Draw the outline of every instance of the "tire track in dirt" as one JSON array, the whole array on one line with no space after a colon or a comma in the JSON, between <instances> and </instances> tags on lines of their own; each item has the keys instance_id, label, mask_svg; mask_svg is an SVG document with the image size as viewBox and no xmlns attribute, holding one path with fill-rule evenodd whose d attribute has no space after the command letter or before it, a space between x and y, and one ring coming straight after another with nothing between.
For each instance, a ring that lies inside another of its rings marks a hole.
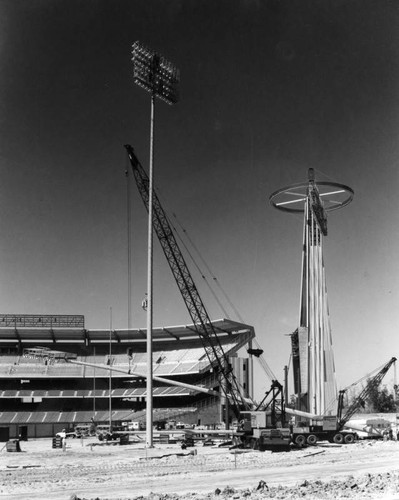
<instances>
[{"instance_id":1,"label":"tire track in dirt","mask_svg":"<svg viewBox=\"0 0 399 500\"><path fill-rule=\"evenodd\" d=\"M75 494L82 498L133 498L147 495L151 492L187 494L212 492L217 488L222 490L228 486L238 489L255 488L261 479L271 486L283 485L287 487L306 481L326 481L364 474L399 470L399 442L368 444L362 443L341 448L313 448L296 452L276 454L253 452L234 455L227 450L208 450L198 449L198 455L178 457L169 450L152 450L153 457L146 459L139 450L115 449L113 454L103 452L93 453L83 449L80 453L51 454L46 451L42 458L42 467L26 468L28 463L40 464L40 453L16 456L0 455L0 496L16 500L34 500L46 498L53 500L64 500Z\"/></svg>"}]
</instances>

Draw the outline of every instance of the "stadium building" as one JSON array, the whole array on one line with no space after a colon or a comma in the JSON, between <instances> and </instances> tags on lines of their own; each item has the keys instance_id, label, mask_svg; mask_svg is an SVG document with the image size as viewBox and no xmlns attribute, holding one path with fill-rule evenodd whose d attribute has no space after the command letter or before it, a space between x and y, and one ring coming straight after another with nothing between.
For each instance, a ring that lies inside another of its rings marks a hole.
<instances>
[{"instance_id":1,"label":"stadium building","mask_svg":"<svg viewBox=\"0 0 399 500\"><path fill-rule=\"evenodd\" d=\"M22 439L51 436L63 428L89 422L92 418L98 423L107 423L111 415L113 422L136 420L146 405L146 331L141 329L121 330L89 330L85 328L84 316L68 315L0 315L0 441L18 437ZM174 418L190 424L211 425L225 422L224 397L204 393L203 389L212 389L213 393L221 391L217 368L210 363L194 325L157 328L153 329L153 393L154 423ZM252 358L238 358L238 351L250 343L256 334L252 326L224 319L212 322L224 352L228 357L244 396L253 397ZM36 348L72 353L77 363L87 363L93 366L33 355ZM170 380L177 385L167 384L164 379Z\"/></svg>"}]
</instances>

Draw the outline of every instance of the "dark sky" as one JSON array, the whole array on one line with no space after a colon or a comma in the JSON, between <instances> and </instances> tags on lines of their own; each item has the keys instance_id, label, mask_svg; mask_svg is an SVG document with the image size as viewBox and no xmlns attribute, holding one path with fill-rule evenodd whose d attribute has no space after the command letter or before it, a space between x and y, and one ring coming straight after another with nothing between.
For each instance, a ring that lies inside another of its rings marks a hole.
<instances>
[{"instance_id":1,"label":"dark sky","mask_svg":"<svg viewBox=\"0 0 399 500\"><path fill-rule=\"evenodd\" d=\"M344 387L397 354L399 284L398 253L398 119L399 5L397 1L193 0L114 1L66 0L0 0L0 29L0 174L0 296L2 313L85 314L87 328L107 328L112 306L114 327L127 327L127 186L124 172L128 165L123 145L130 142L145 167L149 156L149 96L132 82L131 44L137 40L159 52L181 69L180 102L171 107L160 101L156 106L155 181L166 209L175 213L246 322L253 325L273 371L281 378L283 365L288 363L290 350L287 335L298 324L302 219L273 210L268 203L269 194L290 183L306 181L308 167L314 167L317 179L349 184L355 191L354 203L329 217L329 235L324 246L338 383ZM146 289L146 214L132 184L132 325L145 327L145 315L139 306ZM155 249L154 309L156 325L182 324L190 321L158 245ZM204 286L203 297L214 319L224 316ZM270 387L266 379L259 390Z\"/></svg>"}]
</instances>

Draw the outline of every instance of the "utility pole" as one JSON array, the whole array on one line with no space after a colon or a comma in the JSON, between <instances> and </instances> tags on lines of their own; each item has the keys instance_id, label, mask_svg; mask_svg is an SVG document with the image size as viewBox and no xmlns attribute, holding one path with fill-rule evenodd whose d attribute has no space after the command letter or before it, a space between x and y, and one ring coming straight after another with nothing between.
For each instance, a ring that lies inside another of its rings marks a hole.
<instances>
[{"instance_id":1,"label":"utility pole","mask_svg":"<svg viewBox=\"0 0 399 500\"><path fill-rule=\"evenodd\" d=\"M286 364L284 367L284 396L286 404L288 401L289 403L288 390L288 367Z\"/></svg>"},{"instance_id":2,"label":"utility pole","mask_svg":"<svg viewBox=\"0 0 399 500\"><path fill-rule=\"evenodd\" d=\"M148 254L147 277L147 295L148 299L147 314L147 368L146 391L146 444L148 448L153 448L153 367L152 342L153 320L153 188L154 166L154 138L155 104L156 96L170 105L178 101L177 85L179 81L179 71L168 61L162 56L136 41L132 46L132 58L134 69L134 82L150 93L151 99L150 130L149 188L148 225Z\"/></svg>"}]
</instances>

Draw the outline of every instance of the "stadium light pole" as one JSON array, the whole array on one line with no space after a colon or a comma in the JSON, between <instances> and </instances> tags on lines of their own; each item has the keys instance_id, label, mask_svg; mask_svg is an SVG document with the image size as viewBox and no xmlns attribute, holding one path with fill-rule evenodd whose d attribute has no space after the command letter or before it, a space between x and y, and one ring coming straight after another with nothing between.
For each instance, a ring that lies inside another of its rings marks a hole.
<instances>
[{"instance_id":1,"label":"stadium light pole","mask_svg":"<svg viewBox=\"0 0 399 500\"><path fill-rule=\"evenodd\" d=\"M112 435L112 306L110 309L110 318L109 339L109 368L110 366L109 375L109 430Z\"/></svg>"},{"instance_id":2,"label":"stadium light pole","mask_svg":"<svg viewBox=\"0 0 399 500\"><path fill-rule=\"evenodd\" d=\"M147 353L146 404L146 446L153 448L153 362L152 347L153 313L153 199L154 141L155 101L157 97L171 105L178 101L177 85L179 81L179 70L162 56L137 41L132 46L132 58L134 70L134 82L150 93L151 97L150 142L149 175L148 229L148 255L147 278L147 337L146 341Z\"/></svg>"}]
</instances>

